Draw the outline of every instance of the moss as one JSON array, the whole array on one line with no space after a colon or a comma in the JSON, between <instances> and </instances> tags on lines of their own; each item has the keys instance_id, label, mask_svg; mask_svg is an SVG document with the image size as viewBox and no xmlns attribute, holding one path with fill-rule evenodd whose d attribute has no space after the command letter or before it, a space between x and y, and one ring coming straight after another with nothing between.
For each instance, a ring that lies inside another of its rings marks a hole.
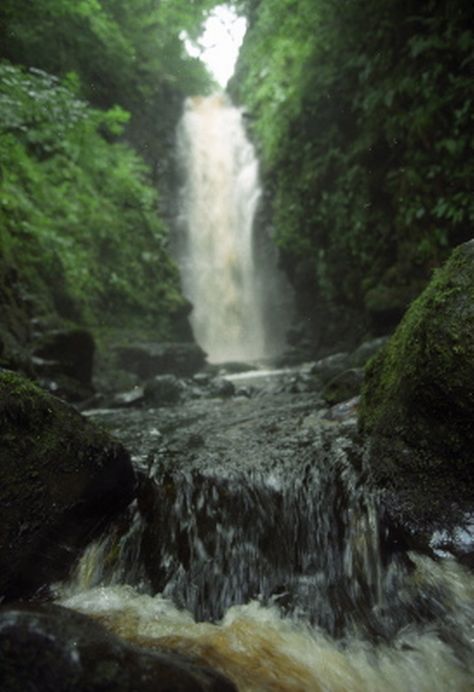
<instances>
[{"instance_id":1,"label":"moss","mask_svg":"<svg viewBox=\"0 0 474 692\"><path fill-rule=\"evenodd\" d=\"M361 422L363 431L373 432L386 426L405 422L406 417L419 412L429 417L441 417L454 408L458 415L469 414L469 407L474 407L474 391L468 385L474 381L474 281L472 275L472 265L474 261L474 243L470 242L457 249L443 269L437 271L432 281L424 292L411 306L399 327L384 349L371 360L366 371L366 378L361 407Z\"/></svg>"},{"instance_id":2,"label":"moss","mask_svg":"<svg viewBox=\"0 0 474 692\"><path fill-rule=\"evenodd\" d=\"M430 284L410 308L393 336L382 350L371 359L367 365L360 407L360 426L362 431L372 437L371 465L379 485L401 489L411 487L412 501L421 505L430 513L429 502L435 507L443 495L445 504L472 499L472 476L474 472L474 342L474 240L456 249L444 267L436 272Z\"/></svg>"},{"instance_id":3,"label":"moss","mask_svg":"<svg viewBox=\"0 0 474 692\"><path fill-rule=\"evenodd\" d=\"M98 429L71 407L40 389L25 378L11 372L0 372L0 434L2 451L0 466L0 503L2 507L2 522L0 526L0 592L19 594L58 576L74 555L74 547L106 517L121 508L132 498L134 478L127 452L105 432Z\"/></svg>"}]
</instances>

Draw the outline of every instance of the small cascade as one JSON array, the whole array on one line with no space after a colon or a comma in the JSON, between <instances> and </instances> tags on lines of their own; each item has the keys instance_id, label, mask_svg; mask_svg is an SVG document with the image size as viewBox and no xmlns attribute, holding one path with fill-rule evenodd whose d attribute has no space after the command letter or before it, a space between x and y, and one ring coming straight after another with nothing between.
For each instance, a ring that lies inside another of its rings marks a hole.
<instances>
[{"instance_id":1,"label":"small cascade","mask_svg":"<svg viewBox=\"0 0 474 692\"><path fill-rule=\"evenodd\" d=\"M241 111L233 106L224 94L208 97L196 97L187 100L183 117L178 130L178 155L184 179L180 200L181 209L174 248L182 279L183 291L194 307L191 317L191 324L196 340L208 354L211 363L234 360L253 361L274 355L284 348L289 315L289 288L277 267L276 250L261 229L256 229L255 218L261 194L255 150L246 135Z\"/></svg>"},{"instance_id":2,"label":"small cascade","mask_svg":"<svg viewBox=\"0 0 474 692\"><path fill-rule=\"evenodd\" d=\"M384 600L384 578L375 505L372 499L366 499L356 486L353 469L344 461L323 470L317 467L261 469L246 469L245 473L219 470L172 472L153 485L153 517L150 529L143 534L147 567L152 579L153 588L193 614L197 620L219 621L231 606L247 603L254 599L266 604L273 603L284 612L303 617L308 622L319 625L332 634L340 634L357 620L357 626L370 628L373 608L382 608Z\"/></svg>"},{"instance_id":3,"label":"small cascade","mask_svg":"<svg viewBox=\"0 0 474 692\"><path fill-rule=\"evenodd\" d=\"M156 447L141 470L137 503L115 523L102 539L88 547L71 580L57 587L57 600L63 605L92 615L106 626L135 644L194 655L234 680L240 692L380 692L446 692L471 692L474 673L472 630L474 619L474 582L469 570L450 558L437 561L414 552L406 553L392 523L386 521L368 483L354 417L337 422L315 413L313 395L304 401L283 395L279 406L277 395L233 402L234 414L221 400L197 401L181 412L176 407L160 414L155 409L116 413L123 426L127 422L138 450L152 437ZM155 435L158 415L163 435Z\"/></svg>"},{"instance_id":4,"label":"small cascade","mask_svg":"<svg viewBox=\"0 0 474 692\"><path fill-rule=\"evenodd\" d=\"M238 474L227 468L166 471L159 483L150 479L142 499L143 519L134 513L127 530L115 528L105 538L87 550L73 580L63 586L58 598L63 605L90 614L130 641L197 656L230 677L242 692L311 692L319 690L354 692L369 690L443 692L447 689L469 691L473 674L469 633L473 615L473 584L468 572L454 563L437 564L428 558L410 554L410 560L383 557L383 538L374 498L368 498L341 442L334 440L328 456L334 463L300 469L289 463Z\"/></svg>"}]
</instances>

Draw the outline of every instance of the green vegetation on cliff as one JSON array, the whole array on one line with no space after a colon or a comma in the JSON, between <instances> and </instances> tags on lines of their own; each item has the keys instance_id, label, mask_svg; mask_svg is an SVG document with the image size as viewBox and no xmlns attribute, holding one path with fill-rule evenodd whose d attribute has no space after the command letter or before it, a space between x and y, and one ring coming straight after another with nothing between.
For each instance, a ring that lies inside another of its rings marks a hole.
<instances>
[{"instance_id":1,"label":"green vegetation on cliff","mask_svg":"<svg viewBox=\"0 0 474 692\"><path fill-rule=\"evenodd\" d=\"M77 3L60 0L36 0L30 4L6 0L0 7L0 312L0 355L9 363L21 361L18 350L31 337L30 319L40 317L53 325L64 318L87 326L150 331L159 339L173 339L176 317L188 308L180 292L179 277L167 249L169 194L174 182L171 174L175 127L186 94L208 91L212 83L203 65L187 55L179 36L182 30L195 34L211 1L162 3L157 0L138 0L132 3L121 0L83 0Z\"/></svg>"},{"instance_id":2,"label":"green vegetation on cliff","mask_svg":"<svg viewBox=\"0 0 474 692\"><path fill-rule=\"evenodd\" d=\"M232 89L249 110L254 134L260 148L276 238L297 289L302 310L311 316L315 304L326 304L345 309L366 319L375 329L388 329L400 318L409 301L419 293L433 269L445 259L451 247L470 238L474 209L471 185L474 173L472 160L473 114L472 103L473 5L466 1L423 2L388 0L333 2L329 0L262 0L254 8L253 19L242 50Z\"/></svg>"},{"instance_id":3,"label":"green vegetation on cliff","mask_svg":"<svg viewBox=\"0 0 474 692\"><path fill-rule=\"evenodd\" d=\"M108 141L120 132L128 114L118 107L105 111L94 110L76 97L73 86L41 71L28 72L4 62L0 67L0 244L3 261L16 267L28 289L42 305L44 311L55 311L64 318L75 319L93 326L101 324L120 326L125 320L130 327L138 320L162 333L167 333L172 315L183 306L176 270L166 254L164 227L157 214L157 194L147 181L148 169L135 153L123 143Z\"/></svg>"}]
</instances>

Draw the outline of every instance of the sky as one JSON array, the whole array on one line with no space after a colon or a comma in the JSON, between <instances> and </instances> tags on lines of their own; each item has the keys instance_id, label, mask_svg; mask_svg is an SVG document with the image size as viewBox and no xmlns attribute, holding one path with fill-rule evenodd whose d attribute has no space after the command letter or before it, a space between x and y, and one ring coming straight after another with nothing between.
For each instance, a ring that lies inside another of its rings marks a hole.
<instances>
[{"instance_id":1,"label":"sky","mask_svg":"<svg viewBox=\"0 0 474 692\"><path fill-rule=\"evenodd\" d=\"M184 31L181 36L186 49L191 56L200 58L206 65L213 76L223 89L234 72L238 54L247 26L245 18L237 15L233 9L226 5L220 5L212 10L204 26L204 32L195 43L191 41Z\"/></svg>"}]
</instances>

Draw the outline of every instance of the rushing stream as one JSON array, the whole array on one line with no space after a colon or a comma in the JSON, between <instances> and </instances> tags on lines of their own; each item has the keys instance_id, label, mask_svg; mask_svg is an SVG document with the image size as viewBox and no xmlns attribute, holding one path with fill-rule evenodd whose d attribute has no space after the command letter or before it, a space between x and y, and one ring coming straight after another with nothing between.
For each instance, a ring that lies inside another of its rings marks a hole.
<instances>
[{"instance_id":1,"label":"rushing stream","mask_svg":"<svg viewBox=\"0 0 474 692\"><path fill-rule=\"evenodd\" d=\"M355 418L330 419L316 394L293 394L282 385L224 402L217 399L196 399L178 408L131 411L98 411L94 415L123 438L134 453L137 466L143 469L138 505L101 540L88 548L71 580L59 588L58 599L68 606L93 615L119 634L136 643L194 654L230 677L241 691L417 691L473 690L472 641L474 590L471 573L451 559L439 560L399 550L378 512L377 499L368 491L357 441Z\"/></svg>"}]
</instances>

